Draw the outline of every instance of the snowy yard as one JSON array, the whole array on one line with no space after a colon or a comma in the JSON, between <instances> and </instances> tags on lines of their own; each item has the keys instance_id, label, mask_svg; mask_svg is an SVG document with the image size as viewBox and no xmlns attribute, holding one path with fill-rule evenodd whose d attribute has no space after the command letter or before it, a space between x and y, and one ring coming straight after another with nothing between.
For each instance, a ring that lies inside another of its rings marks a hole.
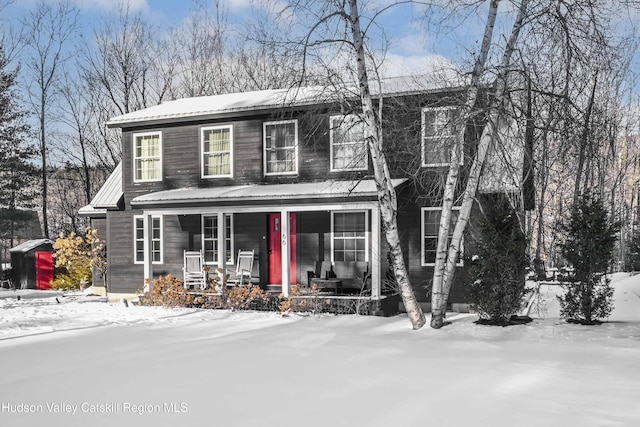
<instances>
[{"instance_id":1,"label":"snowy yard","mask_svg":"<svg viewBox=\"0 0 640 427\"><path fill-rule=\"evenodd\" d=\"M43 297L24 291L19 302L12 291L0 291L0 426L361 426L640 426L640 276L616 275L616 305L609 323L590 327L566 324L559 319L554 286L542 287L546 312L527 325L508 327L476 326L473 315L451 316L452 324L440 330L412 331L405 315L391 318L328 315L281 317L277 314L114 306L93 298Z\"/></svg>"}]
</instances>

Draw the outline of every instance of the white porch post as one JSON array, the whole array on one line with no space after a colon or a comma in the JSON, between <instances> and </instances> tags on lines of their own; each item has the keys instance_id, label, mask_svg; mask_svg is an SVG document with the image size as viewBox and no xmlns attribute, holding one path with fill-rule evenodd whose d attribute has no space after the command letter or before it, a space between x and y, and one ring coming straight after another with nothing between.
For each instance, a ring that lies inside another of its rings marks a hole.
<instances>
[{"instance_id":1,"label":"white porch post","mask_svg":"<svg viewBox=\"0 0 640 427\"><path fill-rule=\"evenodd\" d=\"M153 276L153 262L152 245L153 223L151 214L143 213L143 241L144 263L144 288L147 292L151 291Z\"/></svg>"},{"instance_id":2,"label":"white porch post","mask_svg":"<svg viewBox=\"0 0 640 427\"><path fill-rule=\"evenodd\" d=\"M380 220L380 210L377 206L371 209L371 228L372 232L371 245L371 295L373 299L378 299L380 295L381 285L380 276L381 278L380 269L380 246L381 237Z\"/></svg>"},{"instance_id":3,"label":"white porch post","mask_svg":"<svg viewBox=\"0 0 640 427\"><path fill-rule=\"evenodd\" d=\"M217 259L218 273L220 280L220 284L224 284L224 279L226 275L226 253L227 249L226 244L226 232L227 234L226 225L226 216L223 212L218 212L217 215L218 250Z\"/></svg>"},{"instance_id":4,"label":"white porch post","mask_svg":"<svg viewBox=\"0 0 640 427\"><path fill-rule=\"evenodd\" d=\"M290 291L290 240L289 242L290 228L289 211L285 210L281 210L281 216L280 220L281 226L281 242L282 282L282 291L284 296L288 298Z\"/></svg>"}]
</instances>

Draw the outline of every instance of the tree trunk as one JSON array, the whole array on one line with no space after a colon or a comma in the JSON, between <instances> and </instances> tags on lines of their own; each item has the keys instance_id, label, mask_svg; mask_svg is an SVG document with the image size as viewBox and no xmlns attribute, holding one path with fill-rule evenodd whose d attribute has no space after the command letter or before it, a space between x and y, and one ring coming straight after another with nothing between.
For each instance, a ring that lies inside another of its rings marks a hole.
<instances>
[{"instance_id":1,"label":"tree trunk","mask_svg":"<svg viewBox=\"0 0 640 427\"><path fill-rule=\"evenodd\" d=\"M432 313L431 326L437 329L443 326L446 307L454 276L457 259L460 253L462 238L468 222L487 154L495 137L495 132L502 116L501 107L508 95L506 90L507 86L508 71L513 51L520 32L529 0L522 0L519 8L518 15L514 23L510 37L505 48L500 71L496 79L496 91L494 100L474 158L466 185L460 210L444 266L444 272L434 271L434 293L439 292L436 301L432 301ZM437 274L442 274L442 281L437 290L435 280ZM497 1L493 1L492 6L497 10ZM487 26L491 23L491 12ZM483 48L486 46L483 39ZM444 210L441 216L445 216Z\"/></svg>"},{"instance_id":2,"label":"tree trunk","mask_svg":"<svg viewBox=\"0 0 640 427\"><path fill-rule=\"evenodd\" d=\"M597 68L594 72L594 81L591 93L585 114L585 117L583 125L583 131L581 135L578 162L578 168L576 174L576 180L574 186L574 205L576 204L582 192L581 190L582 186L581 183L583 174L585 174L584 169L585 162L587 161L585 153L590 143L590 124L593 107L595 102L595 98L598 79L598 71ZM588 176L585 180L585 188L587 188ZM589 175L589 170L587 170L585 175Z\"/></svg>"},{"instance_id":3,"label":"tree trunk","mask_svg":"<svg viewBox=\"0 0 640 427\"><path fill-rule=\"evenodd\" d=\"M391 256L391 263L405 308L414 329L420 329L426 322L425 317L418 303L410 283L403 257L397 225L397 200L385 156L382 150L382 138L380 122L381 118L376 116L370 91L363 40L358 9L357 0L349 0L350 12L349 18L356 57L360 94L365 125L365 131L374 171L374 178L376 183L381 216L381 223L389 248Z\"/></svg>"},{"instance_id":4,"label":"tree trunk","mask_svg":"<svg viewBox=\"0 0 640 427\"><path fill-rule=\"evenodd\" d=\"M460 170L461 158L464 145L466 123L472 115L472 111L476 103L480 78L485 68L500 0L495 0L491 2L481 49L473 69L471 85L460 122L455 124L459 127L458 136L454 145L451 149L450 162L445 184L437 242L436 255L431 296L432 327L442 327L434 324L434 317L442 323L446 312L446 298L443 303L444 294L443 290L445 266L447 257L448 242L452 211Z\"/></svg>"},{"instance_id":5,"label":"tree trunk","mask_svg":"<svg viewBox=\"0 0 640 427\"><path fill-rule=\"evenodd\" d=\"M47 161L46 148L45 125L45 94L43 90L42 96L40 116L40 144L42 168L41 174L42 180L41 186L42 196L42 213L44 237L48 239L49 237L48 215L47 198L48 191L47 176Z\"/></svg>"}]
</instances>

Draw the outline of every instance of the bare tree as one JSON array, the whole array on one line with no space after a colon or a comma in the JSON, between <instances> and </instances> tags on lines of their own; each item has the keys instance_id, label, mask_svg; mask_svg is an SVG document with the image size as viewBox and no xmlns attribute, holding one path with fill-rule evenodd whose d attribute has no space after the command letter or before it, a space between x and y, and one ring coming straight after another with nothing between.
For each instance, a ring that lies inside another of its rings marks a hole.
<instances>
[{"instance_id":1,"label":"bare tree","mask_svg":"<svg viewBox=\"0 0 640 427\"><path fill-rule=\"evenodd\" d=\"M0 0L0 46L2 46L4 59L10 64L17 58L20 53L23 46L23 42L25 27L20 25L16 27L13 22L5 17L4 11L8 9L14 4L14 0Z\"/></svg>"},{"instance_id":2,"label":"bare tree","mask_svg":"<svg viewBox=\"0 0 640 427\"><path fill-rule=\"evenodd\" d=\"M190 97L219 94L228 92L228 81L231 75L231 66L230 59L227 55L228 41L226 36L227 30L227 8L221 0L214 0L213 7L203 1L196 1L195 6L183 23L171 32L170 41L170 46L173 53L172 58L175 62L176 86L176 93L178 97Z\"/></svg>"},{"instance_id":3,"label":"bare tree","mask_svg":"<svg viewBox=\"0 0 640 427\"><path fill-rule=\"evenodd\" d=\"M552 240L560 238L557 233L557 221L577 194L615 184L607 177L613 165L608 159L615 155L613 145L616 119L611 115L616 109L606 105L612 98L606 94L613 91L629 66L619 56L625 51L618 39L628 40L628 35L616 34L613 16L620 16L621 9L610 3L597 5L590 1L562 0L540 3L523 0L510 3L516 6L504 16L514 16L514 24L502 47L499 42L482 44L471 79L469 101L473 101L479 64L486 50L490 58L496 58L501 50L502 60L495 66L488 62L484 67L482 83L490 96L483 110L486 122L466 179L464 192L459 199L455 191L460 165L452 151L438 241L438 262L434 272L432 296L432 327L441 327L463 236L475 194L476 177L482 176L484 151L504 151L504 140L500 142L500 129L510 122L516 122L533 146L538 198L536 244L536 258L541 258L546 234L552 237L545 243L551 248ZM450 219L447 212L453 204L462 201L454 232L447 229ZM484 2L489 5L489 18L485 27L485 36L492 25L493 13L498 10L499 0ZM462 114L462 123L469 119L469 115ZM551 225L544 217L555 217ZM467 111L473 103L466 102Z\"/></svg>"},{"instance_id":4,"label":"bare tree","mask_svg":"<svg viewBox=\"0 0 640 427\"><path fill-rule=\"evenodd\" d=\"M91 125L94 121L94 112L88 108L85 88L79 77L72 80L68 73L59 85L60 97L58 108L60 112L58 119L69 131L63 131L56 147L64 161L79 165L82 178L82 186L84 190L85 204L89 204L93 196L92 177L92 161L89 148L90 144L89 138Z\"/></svg>"},{"instance_id":5,"label":"bare tree","mask_svg":"<svg viewBox=\"0 0 640 427\"><path fill-rule=\"evenodd\" d=\"M508 81L512 55L524 21L529 0L522 0L517 8L518 12L504 50L502 61L494 83L494 93L491 107L488 112L488 117L472 162L462 198L462 203L450 242L449 226L451 219L455 191L458 180L460 166L459 147L464 141L464 125L459 132L459 143L454 145L451 150L449 170L445 187L436 254L436 264L434 270L432 290L432 313L431 326L436 329L443 326L446 307L461 246L462 238L470 217L480 178L487 154L496 136L497 131L504 119L504 108L508 100ZM480 77L486 69L486 62L491 46L494 26L500 0L492 0L490 6L481 49L473 71L471 85L467 99L467 110L464 124L469 116L471 107L475 106Z\"/></svg>"},{"instance_id":6,"label":"bare tree","mask_svg":"<svg viewBox=\"0 0 640 427\"><path fill-rule=\"evenodd\" d=\"M68 163L62 166L51 167L50 186L51 212L51 229L53 234L57 235L61 232L69 233L73 231L78 234L82 234L88 225L88 218L78 216L78 210L87 204L84 189L85 179L84 172L82 167Z\"/></svg>"},{"instance_id":7,"label":"bare tree","mask_svg":"<svg viewBox=\"0 0 640 427\"><path fill-rule=\"evenodd\" d=\"M620 144L623 126L625 97L623 86L632 84L629 62L637 50L637 38L633 30L622 26L627 9L624 2L594 4L580 0L568 1L564 0L549 3L539 12L519 47L523 63L522 73L530 83L534 109L535 133L534 143L536 187L536 210L531 220L535 226L532 235L534 257L553 266L563 262L555 249L562 236L558 234L557 223L564 221L570 204L584 192L595 192L608 199L611 213L620 209L621 195L614 196L632 171L629 167L637 156L628 144Z\"/></svg>"},{"instance_id":8,"label":"bare tree","mask_svg":"<svg viewBox=\"0 0 640 427\"><path fill-rule=\"evenodd\" d=\"M28 88L28 94L31 105L38 120L38 127L42 172L42 206L44 234L49 238L49 230L47 204L48 187L47 183L48 167L47 156L48 146L47 139L49 131L48 125L50 109L56 96L56 84L64 71L65 64L72 55L69 44L75 38L78 27L78 10L65 1L56 3L40 2L27 15L22 22L25 29L25 40L28 47L28 59L26 63L31 83Z\"/></svg>"},{"instance_id":9,"label":"bare tree","mask_svg":"<svg viewBox=\"0 0 640 427\"><path fill-rule=\"evenodd\" d=\"M367 29L372 27L364 23L357 0L350 0L346 2L291 2L289 11L297 15L295 19L308 25L301 37L302 56L305 60L301 80L308 78L317 79L312 73L320 68L313 68L312 56L317 55L315 59L319 59L331 52L333 67L324 68L323 80L343 96L356 96L359 101L357 107L364 123L364 133L373 167L373 177L376 182L382 229L388 246L390 262L399 291L413 328L420 329L426 321L411 285L404 261L397 222L398 203L384 149L382 127L382 116L383 106L382 97L374 101L371 85L379 77L376 73L376 63L370 53L373 49L367 46ZM337 58L343 55L344 63ZM329 63L321 60L314 63ZM376 91L381 93L379 85ZM373 80L368 74L373 73Z\"/></svg>"},{"instance_id":10,"label":"bare tree","mask_svg":"<svg viewBox=\"0 0 640 427\"><path fill-rule=\"evenodd\" d=\"M92 122L87 137L88 149L95 161L95 166L106 172L112 172L121 160L122 146L120 131L105 127L105 123L115 115L109 99L98 91L89 91L92 95L91 99L87 100L88 108L92 113Z\"/></svg>"},{"instance_id":11,"label":"bare tree","mask_svg":"<svg viewBox=\"0 0 640 427\"><path fill-rule=\"evenodd\" d=\"M151 23L144 20L140 13L132 14L128 4L119 8L118 12L103 21L100 28L95 32L95 49L85 48L86 56L83 61L83 71L94 96L108 103L108 107L111 111L109 116L123 114L160 103L170 92L171 84L170 80L172 73L163 73L159 61L162 53L167 51L157 38Z\"/></svg>"}]
</instances>

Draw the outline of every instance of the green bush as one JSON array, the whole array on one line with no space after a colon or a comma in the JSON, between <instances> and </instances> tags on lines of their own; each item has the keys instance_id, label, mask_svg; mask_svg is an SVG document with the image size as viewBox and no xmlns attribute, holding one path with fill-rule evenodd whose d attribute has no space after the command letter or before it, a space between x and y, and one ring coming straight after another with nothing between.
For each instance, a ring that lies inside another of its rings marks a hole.
<instances>
[{"instance_id":1,"label":"green bush","mask_svg":"<svg viewBox=\"0 0 640 427\"><path fill-rule=\"evenodd\" d=\"M485 216L480 222L481 239L478 245L478 253L472 258L470 272L472 283L469 288L470 296L481 319L497 324L505 324L520 310L526 293L525 284L525 270L528 265L527 248L527 240L521 228L519 220L515 211L505 197L497 197L492 205L485 208Z\"/></svg>"},{"instance_id":2,"label":"green bush","mask_svg":"<svg viewBox=\"0 0 640 427\"><path fill-rule=\"evenodd\" d=\"M613 289L607 276L607 272L612 262L616 239L616 235L619 229L618 224L611 222L601 200L589 195L583 195L573 209L569 223L562 227L566 234L566 241L561 245L562 255L573 267L565 286L566 293L558 298L560 304L561 316L572 322L587 324L594 324L608 317L613 309Z\"/></svg>"}]
</instances>

